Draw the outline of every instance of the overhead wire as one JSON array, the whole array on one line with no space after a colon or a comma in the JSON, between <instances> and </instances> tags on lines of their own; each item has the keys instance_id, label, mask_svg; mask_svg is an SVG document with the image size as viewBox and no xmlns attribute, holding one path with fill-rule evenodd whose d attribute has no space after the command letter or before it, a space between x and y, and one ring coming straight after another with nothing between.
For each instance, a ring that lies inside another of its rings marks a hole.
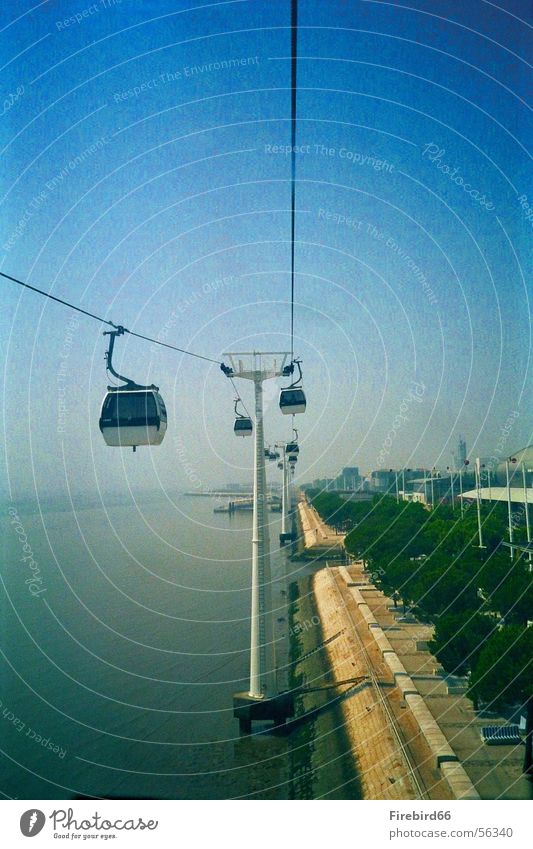
<instances>
[{"instance_id":1,"label":"overhead wire","mask_svg":"<svg viewBox=\"0 0 533 849\"><path fill-rule=\"evenodd\" d=\"M237 397L237 402L240 402L247 415L247 417L251 419L251 416L247 408L245 403L240 395L234 380L232 376L228 375Z\"/></svg>"},{"instance_id":2,"label":"overhead wire","mask_svg":"<svg viewBox=\"0 0 533 849\"><path fill-rule=\"evenodd\" d=\"M117 326L112 321L104 319L93 313L87 311L73 304L29 284L24 282L19 279L0 271L0 276L1 276L25 288L42 295L50 299L77 311L102 323L117 328Z\"/></svg>"},{"instance_id":3,"label":"overhead wire","mask_svg":"<svg viewBox=\"0 0 533 849\"><path fill-rule=\"evenodd\" d=\"M291 355L291 365L294 359L294 315L295 293L295 189L296 167L295 149L296 141L297 44L298 6L297 0L291 0L291 294L290 317ZM31 285L15 277L0 271L0 276L34 292L115 329L121 328L121 332L127 333L138 338L204 361L219 364L223 371L230 379L238 398L246 412L250 415L237 389L231 374L231 370L218 360L138 333L69 302L39 288Z\"/></svg>"},{"instance_id":4,"label":"overhead wire","mask_svg":"<svg viewBox=\"0 0 533 849\"><path fill-rule=\"evenodd\" d=\"M294 316L295 294L295 220L296 144L297 66L297 46L298 4L297 0L291 0L291 275L290 320L291 354L291 366L294 360ZM204 361L214 363L220 366L223 372L230 380L238 400L242 405L247 415L251 418L250 414L237 388L232 376L232 371L220 361L210 357L187 350L136 332L93 313L6 273L0 270L0 276L21 286L69 308L123 333L127 333L138 338ZM294 413L292 419L294 425Z\"/></svg>"},{"instance_id":5,"label":"overhead wire","mask_svg":"<svg viewBox=\"0 0 533 849\"><path fill-rule=\"evenodd\" d=\"M223 365L219 360L178 347L130 330L129 329L82 308L70 302L53 295L37 287L31 285L11 275L0 271L0 276L17 284L24 288L41 295L110 327L138 338L207 362ZM251 418L250 414L238 390L230 371L225 367L222 371L229 377L238 400L242 405L248 417Z\"/></svg>"},{"instance_id":6,"label":"overhead wire","mask_svg":"<svg viewBox=\"0 0 533 849\"><path fill-rule=\"evenodd\" d=\"M298 5L297 0L291 0L291 300L290 311L291 363L294 359L294 314L295 292L295 187L296 165L295 153L296 133L297 47ZM0 276L17 284L24 288L34 292L115 329L121 327L124 332L141 339L201 360L223 365L219 360L178 347L130 330L98 315L67 301L4 272L0 271ZM230 376L227 371L223 369L224 373Z\"/></svg>"},{"instance_id":7,"label":"overhead wire","mask_svg":"<svg viewBox=\"0 0 533 849\"><path fill-rule=\"evenodd\" d=\"M161 341L136 332L101 317L63 299L57 297L41 289L31 285L19 279L0 271L0 276L17 284L24 288L39 294L104 324L117 329L121 328L121 332L127 333L141 339L184 354L199 359L221 365L220 361Z\"/></svg>"},{"instance_id":8,"label":"overhead wire","mask_svg":"<svg viewBox=\"0 0 533 849\"><path fill-rule=\"evenodd\" d=\"M297 100L296 96L297 82L297 0L291 0L291 308L291 363L294 358L294 307L295 285L295 186L296 164L295 150L296 140L296 110Z\"/></svg>"}]
</instances>

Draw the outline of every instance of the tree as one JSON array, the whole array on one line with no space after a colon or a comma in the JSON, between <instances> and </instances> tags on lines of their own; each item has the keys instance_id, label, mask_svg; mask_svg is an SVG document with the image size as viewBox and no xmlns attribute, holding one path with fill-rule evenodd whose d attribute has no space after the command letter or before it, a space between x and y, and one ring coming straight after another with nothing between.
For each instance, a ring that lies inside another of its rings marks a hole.
<instances>
[{"instance_id":1,"label":"tree","mask_svg":"<svg viewBox=\"0 0 533 849\"><path fill-rule=\"evenodd\" d=\"M513 574L495 590L491 598L491 607L503 616L507 624L526 625L529 619L533 617L533 588L532 575L524 570Z\"/></svg>"},{"instance_id":2,"label":"tree","mask_svg":"<svg viewBox=\"0 0 533 849\"><path fill-rule=\"evenodd\" d=\"M524 772L533 779L533 760L532 755L533 733L533 629L516 625L510 625L502 628L491 636L482 650L472 674L469 694L476 702L480 698L497 707L519 703L526 707L526 748L524 764Z\"/></svg>"},{"instance_id":3,"label":"tree","mask_svg":"<svg viewBox=\"0 0 533 849\"><path fill-rule=\"evenodd\" d=\"M419 569L412 588L413 599L420 608L431 617L444 613L469 611L477 608L479 604L477 593L477 583L474 576L465 570L463 566L444 554L436 551L431 557L426 558Z\"/></svg>"},{"instance_id":4,"label":"tree","mask_svg":"<svg viewBox=\"0 0 533 849\"><path fill-rule=\"evenodd\" d=\"M485 643L496 627L493 619L487 615L483 615L475 611L465 611L458 613L447 613L437 619L434 635L429 647L446 670L453 674L466 674L475 666Z\"/></svg>"}]
</instances>

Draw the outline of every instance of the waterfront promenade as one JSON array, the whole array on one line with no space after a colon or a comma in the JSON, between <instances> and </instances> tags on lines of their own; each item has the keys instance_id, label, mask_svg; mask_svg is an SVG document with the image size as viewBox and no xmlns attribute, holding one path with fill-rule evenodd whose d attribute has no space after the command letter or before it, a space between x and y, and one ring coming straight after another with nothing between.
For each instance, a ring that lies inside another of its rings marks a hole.
<instances>
[{"instance_id":1,"label":"waterfront promenade","mask_svg":"<svg viewBox=\"0 0 533 849\"><path fill-rule=\"evenodd\" d=\"M345 729L358 765L365 799L454 798L511 799L530 799L530 784L521 774L523 745L488 746L481 738L481 726L489 724L503 724L506 719L493 715L489 718L478 716L466 695L466 682L447 675L428 648L434 626L403 615L403 610L373 584L361 560L344 567L329 565L318 570L313 577L313 589L324 640L334 637L326 647L333 677L339 682L355 675L368 675L368 682L342 701ZM300 516L306 517L309 546L323 545L335 539L334 531L323 524L311 506L300 502ZM317 526L323 533L319 542L311 538Z\"/></svg>"},{"instance_id":2,"label":"waterfront promenade","mask_svg":"<svg viewBox=\"0 0 533 849\"><path fill-rule=\"evenodd\" d=\"M298 516L303 545L305 553L317 558L334 557L344 549L344 534L337 534L334 529L324 523L318 513L303 497L298 503Z\"/></svg>"}]
</instances>

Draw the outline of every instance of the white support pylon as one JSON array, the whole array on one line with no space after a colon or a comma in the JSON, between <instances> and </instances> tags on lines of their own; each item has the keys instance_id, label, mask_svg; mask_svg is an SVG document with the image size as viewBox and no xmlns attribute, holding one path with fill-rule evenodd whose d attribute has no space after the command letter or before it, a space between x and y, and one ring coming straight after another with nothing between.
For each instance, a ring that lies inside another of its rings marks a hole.
<instances>
[{"instance_id":1,"label":"white support pylon","mask_svg":"<svg viewBox=\"0 0 533 849\"><path fill-rule=\"evenodd\" d=\"M258 371L254 380L255 400L254 435L254 464L252 562L251 638L250 675L250 695L257 698L263 697L272 691L269 680L273 667L269 660L269 649L272 645L272 628L267 626L271 621L271 591L270 556L266 504L267 500L263 418L263 392L261 372Z\"/></svg>"},{"instance_id":2,"label":"white support pylon","mask_svg":"<svg viewBox=\"0 0 533 849\"><path fill-rule=\"evenodd\" d=\"M268 523L263 413L263 382L268 379L280 377L289 354L285 352L249 352L228 354L232 369L232 377L253 380L255 397L254 432L254 467L252 557L250 672L249 696L254 699L270 698L276 695L276 678L274 666L271 590L270 549ZM266 357L273 360L269 367L263 366Z\"/></svg>"},{"instance_id":3,"label":"white support pylon","mask_svg":"<svg viewBox=\"0 0 533 849\"><path fill-rule=\"evenodd\" d=\"M284 535L288 534L288 515L289 511L288 498L288 463L286 455L285 446L281 445L283 468L282 493L282 513L281 534Z\"/></svg>"}]
</instances>

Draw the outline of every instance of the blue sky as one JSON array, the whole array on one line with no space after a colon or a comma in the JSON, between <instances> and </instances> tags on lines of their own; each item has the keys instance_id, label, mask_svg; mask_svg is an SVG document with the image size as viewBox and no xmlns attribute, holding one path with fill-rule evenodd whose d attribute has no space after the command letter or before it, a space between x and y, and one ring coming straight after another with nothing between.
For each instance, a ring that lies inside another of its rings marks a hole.
<instances>
[{"instance_id":1,"label":"blue sky","mask_svg":"<svg viewBox=\"0 0 533 849\"><path fill-rule=\"evenodd\" d=\"M509 452L531 441L530 305L531 263L528 253L533 195L527 140L531 137L530 110L531 14L528 2L485 3L316 2L300 0L298 53L296 351L303 359L309 411L298 419L302 447L299 472L303 480L333 473L346 464L372 470L403 402L407 419L395 431L385 465L448 465L460 432L474 455L491 455L511 411L518 411L508 442ZM290 4L286 2L81 2L4 3L2 9L3 156L1 269L129 328L218 359L227 350L289 347L290 157L276 146L290 145ZM13 493L83 491L186 486L193 475L203 483L250 479L251 445L232 437L232 388L216 368L131 338L118 341L117 362L136 381L159 383L170 412L169 432L160 448L132 453L106 448L98 430L99 407L106 387L102 326L67 310L3 282L2 341L6 362L4 405L7 434L7 470ZM272 388L266 414L267 438L273 442L290 436L289 422L279 414ZM423 387L420 400L412 400L413 386Z\"/></svg>"}]
</instances>

